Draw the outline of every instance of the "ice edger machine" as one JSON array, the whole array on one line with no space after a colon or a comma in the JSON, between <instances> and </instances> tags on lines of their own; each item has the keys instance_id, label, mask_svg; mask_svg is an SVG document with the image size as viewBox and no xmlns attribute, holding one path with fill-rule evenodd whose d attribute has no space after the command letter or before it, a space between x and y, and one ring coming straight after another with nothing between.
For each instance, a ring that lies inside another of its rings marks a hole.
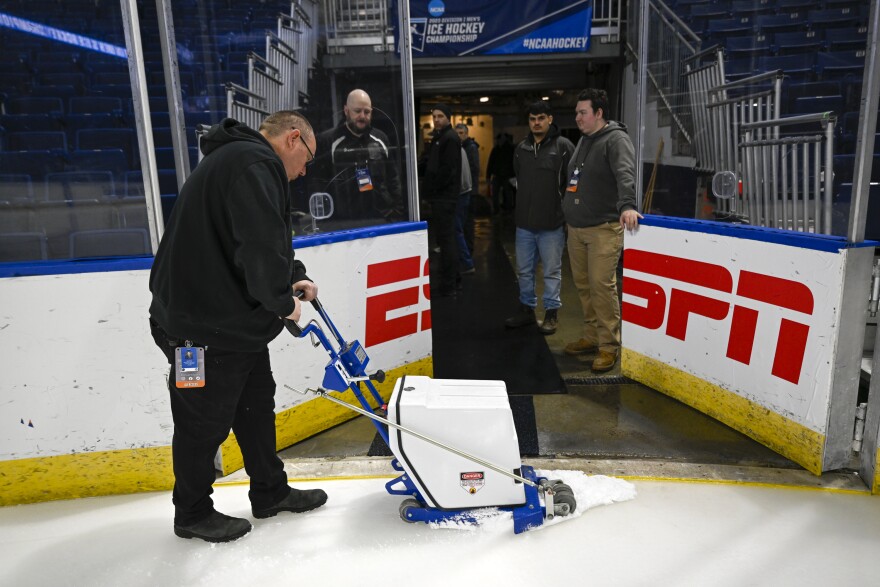
<instances>
[{"instance_id":1,"label":"ice edger machine","mask_svg":"<svg viewBox=\"0 0 880 587\"><path fill-rule=\"evenodd\" d=\"M368 375L366 369L369 358L359 341L345 341L317 298L312 304L332 337L335 345L315 318L304 327L285 319L285 326L296 337L310 336L314 346L322 345L330 356L320 388L301 391L289 386L284 386L301 394L312 393L370 418L394 455L391 465L401 475L386 484L388 493L406 497L399 506L400 517L407 522L439 523L443 521L477 523L481 508L497 508L513 512L515 534L537 527L556 516L566 516L576 510L576 500L572 489L559 481L537 476L533 468L522 464L512 415L503 381L462 380L440 380L422 376L403 376L397 380L387 407L373 384L385 380L382 370ZM355 406L329 394L330 390L342 392L350 388L362 407ZM360 388L363 382L376 406L372 405Z\"/></svg>"}]
</instances>

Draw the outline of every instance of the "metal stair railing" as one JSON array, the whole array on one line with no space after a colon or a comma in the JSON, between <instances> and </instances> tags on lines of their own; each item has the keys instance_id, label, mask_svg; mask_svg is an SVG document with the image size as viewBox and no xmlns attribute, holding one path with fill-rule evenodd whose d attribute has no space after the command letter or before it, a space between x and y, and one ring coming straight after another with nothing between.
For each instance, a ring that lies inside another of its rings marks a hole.
<instances>
[{"instance_id":1,"label":"metal stair railing","mask_svg":"<svg viewBox=\"0 0 880 587\"><path fill-rule=\"evenodd\" d=\"M718 144L719 129L714 127L707 107L709 103L708 89L723 85L725 80L723 56L723 50L718 46L713 46L684 59L685 69L683 76L686 82L688 101L692 116L694 132L692 137L695 148L698 171L715 173L720 163L720 150Z\"/></svg>"},{"instance_id":2,"label":"metal stair railing","mask_svg":"<svg viewBox=\"0 0 880 587\"><path fill-rule=\"evenodd\" d=\"M744 137L738 146L743 169L743 198L747 203L750 224L806 232L831 234L833 164L835 115L831 112L811 114L743 123L740 127ZM802 133L804 125L809 126L816 123L816 133L783 135L782 128L797 125ZM774 151L777 158L774 162Z\"/></svg>"},{"instance_id":3,"label":"metal stair railing","mask_svg":"<svg viewBox=\"0 0 880 587\"><path fill-rule=\"evenodd\" d=\"M741 125L745 123L760 122L780 118L780 102L783 77L781 69L722 84L708 89L707 115L716 131L718 148L717 157L713 165L716 173L728 171L734 173L737 178L741 178L743 174L738 145ZM734 214L741 213L748 214L748 201L743 201L744 210L737 210L737 198L731 199L718 199L717 204L717 211ZM771 132L769 129L757 129L755 139L779 139L779 127L773 127L772 136L763 136L763 132ZM778 162L779 150L778 145L771 153L774 174Z\"/></svg>"},{"instance_id":4,"label":"metal stair railing","mask_svg":"<svg viewBox=\"0 0 880 587\"><path fill-rule=\"evenodd\" d=\"M264 98L264 109L273 112L279 109L281 99L283 84L278 68L255 53L251 51L248 55L248 90Z\"/></svg>"},{"instance_id":5,"label":"metal stair railing","mask_svg":"<svg viewBox=\"0 0 880 587\"><path fill-rule=\"evenodd\" d=\"M277 92L277 99L269 99L269 110L272 112L283 109L294 109L299 107L299 92L297 86L297 63L295 49L271 31L266 31L266 62L278 72L279 87L275 88Z\"/></svg>"}]
</instances>

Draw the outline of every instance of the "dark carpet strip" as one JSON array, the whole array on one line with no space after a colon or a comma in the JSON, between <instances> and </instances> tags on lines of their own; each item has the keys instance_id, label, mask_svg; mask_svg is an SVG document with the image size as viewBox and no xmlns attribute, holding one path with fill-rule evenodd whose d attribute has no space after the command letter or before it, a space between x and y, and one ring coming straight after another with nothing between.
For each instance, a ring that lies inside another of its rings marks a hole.
<instances>
[{"instance_id":1,"label":"dark carpet strip","mask_svg":"<svg viewBox=\"0 0 880 587\"><path fill-rule=\"evenodd\" d=\"M510 396L509 400L519 444L519 451L521 456L539 456L539 449L534 404L531 396L523 395L519 396ZM392 456L391 450L385 443L381 436L377 432L366 455L375 457ZM468 446L457 446L458 449L469 452ZM415 430L422 433L423 431Z\"/></svg>"},{"instance_id":2,"label":"dark carpet strip","mask_svg":"<svg viewBox=\"0 0 880 587\"><path fill-rule=\"evenodd\" d=\"M536 324L516 329L505 329L504 318L514 315L519 308L517 279L511 264L497 235L493 234L490 224L478 230L474 254L476 274L463 276L461 289L456 296L432 300L433 359L434 377L440 379L465 379L504 380L509 394L533 394L566 393L565 385L545 338L539 331Z\"/></svg>"}]
</instances>

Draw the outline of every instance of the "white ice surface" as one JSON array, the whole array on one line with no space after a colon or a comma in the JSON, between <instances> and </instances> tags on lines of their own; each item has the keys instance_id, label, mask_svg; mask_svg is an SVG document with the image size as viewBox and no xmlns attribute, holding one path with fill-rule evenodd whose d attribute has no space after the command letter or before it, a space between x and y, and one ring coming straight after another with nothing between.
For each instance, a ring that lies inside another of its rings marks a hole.
<instances>
[{"instance_id":1,"label":"white ice surface","mask_svg":"<svg viewBox=\"0 0 880 587\"><path fill-rule=\"evenodd\" d=\"M176 538L172 532L172 506L168 492L97 498L0 508L0 586L301 586L373 586L404 583L418 586L501 585L871 585L880 577L880 498L861 495L788 490L760 487L637 481L633 484L619 479L556 471L576 491L578 513L535 531L514 535L511 521L498 516L477 528L439 528L402 522L397 512L401 498L386 494L383 479L294 483L295 488L324 487L330 496L327 505L312 512L254 521L254 530L239 541L218 545ZM218 510L250 519L246 484L218 486L214 495ZM619 501L611 507L595 507Z\"/></svg>"}]
</instances>

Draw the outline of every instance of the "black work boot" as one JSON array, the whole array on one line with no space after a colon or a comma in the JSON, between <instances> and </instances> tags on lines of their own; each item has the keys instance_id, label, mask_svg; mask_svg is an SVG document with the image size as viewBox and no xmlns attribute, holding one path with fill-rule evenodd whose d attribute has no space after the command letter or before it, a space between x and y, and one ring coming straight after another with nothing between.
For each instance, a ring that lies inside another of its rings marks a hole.
<instances>
[{"instance_id":1,"label":"black work boot","mask_svg":"<svg viewBox=\"0 0 880 587\"><path fill-rule=\"evenodd\" d=\"M505 322L505 327L510 328L516 328L526 326L530 324L535 324L536 320L534 312L534 308L524 304L520 304L520 310L516 315L506 319Z\"/></svg>"},{"instance_id":2,"label":"black work boot","mask_svg":"<svg viewBox=\"0 0 880 587\"><path fill-rule=\"evenodd\" d=\"M226 542L236 540L251 531L252 527L251 523L246 519L231 517L215 511L206 518L193 524L185 526L174 525L174 533L179 537L188 539L197 538L210 542Z\"/></svg>"},{"instance_id":3,"label":"black work boot","mask_svg":"<svg viewBox=\"0 0 880 587\"><path fill-rule=\"evenodd\" d=\"M549 335L556 332L558 324L557 309L549 309L545 311L544 318L539 328L539 329L542 334Z\"/></svg>"},{"instance_id":4,"label":"black work boot","mask_svg":"<svg viewBox=\"0 0 880 587\"><path fill-rule=\"evenodd\" d=\"M284 499L272 506L264 509L251 509L254 517L261 519L275 516L281 512L288 512L299 513L309 511L317 508L324 504L327 500L327 495L322 489L304 490L291 489L290 494Z\"/></svg>"}]
</instances>

